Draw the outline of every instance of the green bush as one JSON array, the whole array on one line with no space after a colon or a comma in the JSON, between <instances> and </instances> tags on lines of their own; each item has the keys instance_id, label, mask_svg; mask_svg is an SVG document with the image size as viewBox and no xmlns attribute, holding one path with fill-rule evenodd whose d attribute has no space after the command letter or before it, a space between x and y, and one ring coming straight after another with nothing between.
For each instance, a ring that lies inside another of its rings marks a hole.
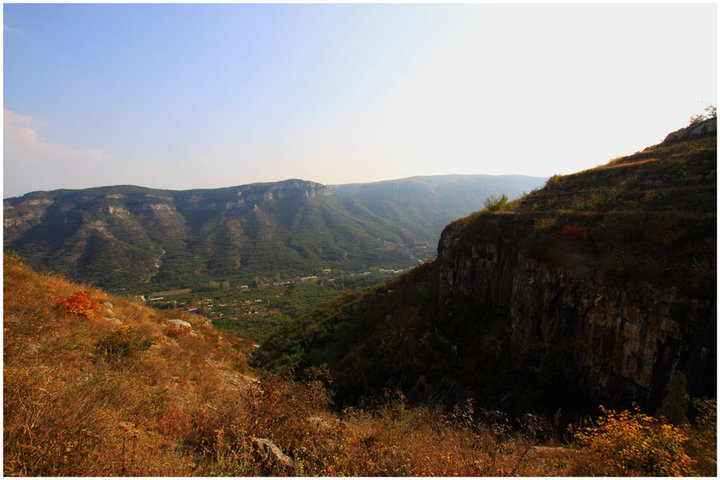
<instances>
[{"instance_id":1,"label":"green bush","mask_svg":"<svg viewBox=\"0 0 720 480\"><path fill-rule=\"evenodd\" d=\"M492 195L484 200L484 210L491 212L502 210L507 206L508 198L504 193L501 197L496 197L498 196Z\"/></svg>"},{"instance_id":2,"label":"green bush","mask_svg":"<svg viewBox=\"0 0 720 480\"><path fill-rule=\"evenodd\" d=\"M687 390L687 380L685 375L681 372L676 372L672 377L667 386L667 394L661 406L656 412L656 417L660 418L664 418L669 422L675 425L684 425L688 424L688 419L686 415L690 399Z\"/></svg>"},{"instance_id":3,"label":"green bush","mask_svg":"<svg viewBox=\"0 0 720 480\"><path fill-rule=\"evenodd\" d=\"M136 331L131 326L124 324L116 330L102 338L96 345L95 350L95 354L101 357L107 362L120 359L124 359L129 357L136 352L146 350L152 345L152 341L144 337Z\"/></svg>"}]
</instances>

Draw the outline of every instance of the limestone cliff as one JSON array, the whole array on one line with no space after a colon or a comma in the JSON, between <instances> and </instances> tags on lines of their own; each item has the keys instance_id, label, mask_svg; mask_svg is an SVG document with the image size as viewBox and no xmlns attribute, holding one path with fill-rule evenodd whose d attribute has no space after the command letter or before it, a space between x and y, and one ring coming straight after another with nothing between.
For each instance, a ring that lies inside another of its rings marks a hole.
<instances>
[{"instance_id":1,"label":"limestone cliff","mask_svg":"<svg viewBox=\"0 0 720 480\"><path fill-rule=\"evenodd\" d=\"M508 318L510 336L516 360L535 372L547 367L559 368L568 379L578 383L581 389L594 397L615 403L635 401L656 403L661 398L670 376L677 370L684 371L690 380L690 390L697 395L713 393L715 389L716 327L716 304L714 299L698 298L680 294L676 287L655 285L647 281L633 280L621 283L610 279L597 270L556 266L524 256L518 246L521 238L473 241L470 249L463 248L461 224L455 224L444 232L439 246L440 304L452 303L459 294L475 298Z\"/></svg>"},{"instance_id":2,"label":"limestone cliff","mask_svg":"<svg viewBox=\"0 0 720 480\"><path fill-rule=\"evenodd\" d=\"M326 364L330 368L340 403L398 388L412 399L457 402L470 397L486 406L511 410L579 408L580 403L628 406L632 400L652 409L657 406L674 371L685 372L691 396L716 396L716 154L715 119L637 153L577 174L551 177L545 187L507 205L500 204L449 224L440 237L436 260L392 282L360 295L344 297L278 333L260 350L257 361L272 370L295 364L297 372L308 366Z\"/></svg>"},{"instance_id":3,"label":"limestone cliff","mask_svg":"<svg viewBox=\"0 0 720 480\"><path fill-rule=\"evenodd\" d=\"M659 401L672 374L678 370L688 375L690 391L696 395L714 394L716 387L715 207L716 119L670 134L662 144L596 169L553 179L545 189L531 194L515 205L514 212L479 215L450 224L441 235L438 250L440 304L451 303L458 294L472 297L508 318L510 339L518 361L535 370L553 364L589 394L612 401Z\"/></svg>"}]
</instances>

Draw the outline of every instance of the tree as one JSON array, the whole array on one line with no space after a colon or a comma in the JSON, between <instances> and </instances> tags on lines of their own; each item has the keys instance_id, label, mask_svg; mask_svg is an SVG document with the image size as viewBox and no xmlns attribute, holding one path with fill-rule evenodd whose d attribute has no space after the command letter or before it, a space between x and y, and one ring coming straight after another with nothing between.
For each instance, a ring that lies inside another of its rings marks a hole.
<instances>
[{"instance_id":1,"label":"tree","mask_svg":"<svg viewBox=\"0 0 720 480\"><path fill-rule=\"evenodd\" d=\"M686 377L683 373L678 371L671 378L667 386L667 394L661 406L656 412L656 417L660 418L663 417L670 423L677 425L684 425L689 423L686 414L689 404L690 399L687 390L687 381Z\"/></svg>"},{"instance_id":2,"label":"tree","mask_svg":"<svg viewBox=\"0 0 720 480\"><path fill-rule=\"evenodd\" d=\"M690 117L690 125L694 125L710 119L716 118L716 106L711 104L706 104L704 111L706 113L695 115Z\"/></svg>"}]
</instances>

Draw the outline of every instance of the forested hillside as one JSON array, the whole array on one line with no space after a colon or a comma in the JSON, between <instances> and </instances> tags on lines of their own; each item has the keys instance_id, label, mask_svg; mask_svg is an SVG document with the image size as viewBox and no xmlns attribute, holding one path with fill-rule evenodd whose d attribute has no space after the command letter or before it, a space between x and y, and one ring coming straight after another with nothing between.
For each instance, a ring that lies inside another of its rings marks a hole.
<instances>
[{"instance_id":1,"label":"forested hillside","mask_svg":"<svg viewBox=\"0 0 720 480\"><path fill-rule=\"evenodd\" d=\"M404 185L415 185L416 181L398 181L393 184L402 186L400 193L386 198L378 194L373 202L364 197L339 196L320 184L297 180L216 189L176 191L123 186L32 193L4 201L4 223L5 249L22 254L34 267L62 273L72 278L119 291L146 292L177 288L197 288L212 282L248 283L254 279L309 275L324 268L363 272L371 267L402 268L413 266L432 255L432 248L441 227L453 219L477 209L484 198L507 184L510 193L519 193L517 177L463 178L467 200L450 208L451 198L424 187L419 194ZM541 179L523 177L522 185L540 185Z\"/></svg>"},{"instance_id":2,"label":"forested hillside","mask_svg":"<svg viewBox=\"0 0 720 480\"><path fill-rule=\"evenodd\" d=\"M329 187L335 194L344 199L344 203L349 209L358 204L377 215L398 225L402 225L408 230L423 238L430 238L434 244L442 230L450 221L481 209L487 198L505 195L509 198L516 198L542 186L546 179L531 176L511 175L492 176L488 175L445 175L443 176L422 176L396 180L367 183L339 185Z\"/></svg>"}]
</instances>

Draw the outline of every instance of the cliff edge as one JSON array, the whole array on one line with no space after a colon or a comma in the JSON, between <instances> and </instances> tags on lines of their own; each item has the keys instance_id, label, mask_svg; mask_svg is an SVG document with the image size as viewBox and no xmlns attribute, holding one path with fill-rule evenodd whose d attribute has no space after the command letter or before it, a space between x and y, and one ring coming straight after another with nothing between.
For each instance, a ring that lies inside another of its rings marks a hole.
<instances>
[{"instance_id":1,"label":"cliff edge","mask_svg":"<svg viewBox=\"0 0 720 480\"><path fill-rule=\"evenodd\" d=\"M276 370L291 364L300 372L306 366L328 364L340 402L349 401L397 388L411 398L456 402L471 397L489 406L525 410L541 407L586 404L627 405L633 400L649 407L658 406L670 378L678 370L686 374L692 396L716 396L716 123L713 119L635 154L577 174L552 177L545 186L508 205L500 204L449 224L440 236L437 260L389 283L359 295L348 295L282 331L263 346L257 362Z\"/></svg>"}]
</instances>

